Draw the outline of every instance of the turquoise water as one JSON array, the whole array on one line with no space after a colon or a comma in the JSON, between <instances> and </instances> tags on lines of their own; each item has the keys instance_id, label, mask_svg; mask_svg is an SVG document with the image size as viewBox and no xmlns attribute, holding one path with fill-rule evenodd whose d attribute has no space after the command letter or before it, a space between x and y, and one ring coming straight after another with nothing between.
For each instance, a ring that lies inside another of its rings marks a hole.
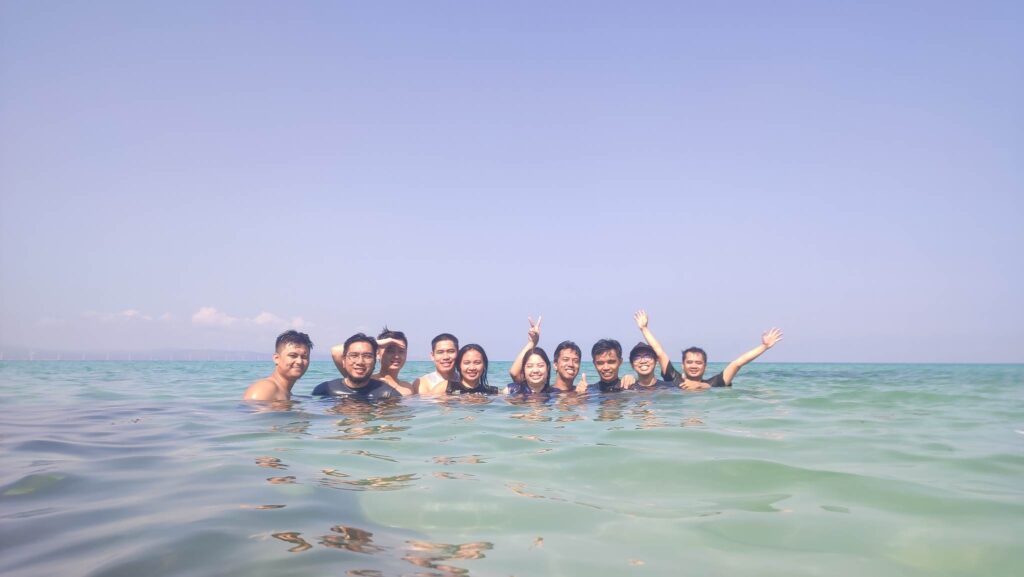
<instances>
[{"instance_id":1,"label":"turquoise water","mask_svg":"<svg viewBox=\"0 0 1024 577\"><path fill-rule=\"evenodd\" d=\"M6 408L0 429L0 573L8 577L47 575L482 575L743 575L814 576L1020 575L1024 558L1024 366L776 364L756 363L744 369L731 390L626 394L530 403L405 400L398 405L370 406L303 398L319 381L337 376L331 363L315 363L294 391L300 395L287 411L262 411L238 401L247 383L270 372L266 363L78 362L0 362L0 396ZM504 384L505 363L492 365L491 384ZM414 376L430 369L426 363L410 363L403 374Z\"/></svg>"}]
</instances>

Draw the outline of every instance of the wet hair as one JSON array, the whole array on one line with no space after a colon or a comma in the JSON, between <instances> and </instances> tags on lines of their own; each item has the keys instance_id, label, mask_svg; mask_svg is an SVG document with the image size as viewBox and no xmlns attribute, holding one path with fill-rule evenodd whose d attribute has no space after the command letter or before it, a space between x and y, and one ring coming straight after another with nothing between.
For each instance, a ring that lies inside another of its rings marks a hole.
<instances>
[{"instance_id":1,"label":"wet hair","mask_svg":"<svg viewBox=\"0 0 1024 577\"><path fill-rule=\"evenodd\" d=\"M569 340L565 340L558 344L555 349L553 355L556 360L560 357L560 353L565 349L569 349L575 352L578 357L582 358L582 352L579 346L574 342Z\"/></svg>"},{"instance_id":2,"label":"wet hair","mask_svg":"<svg viewBox=\"0 0 1024 577\"><path fill-rule=\"evenodd\" d=\"M408 347L408 341L404 333L400 331L396 331L392 330L385 326L382 330L377 336L378 340L389 338L402 341Z\"/></svg>"},{"instance_id":3,"label":"wet hair","mask_svg":"<svg viewBox=\"0 0 1024 577\"><path fill-rule=\"evenodd\" d=\"M630 363L632 364L635 359L640 356L646 354L657 358L657 355L652 347L646 343L642 342L638 342L631 350L629 356Z\"/></svg>"},{"instance_id":4,"label":"wet hair","mask_svg":"<svg viewBox=\"0 0 1024 577\"><path fill-rule=\"evenodd\" d=\"M433 338L431 342L431 351L435 350L438 343L444 341L450 341L454 343L456 350L459 346L459 341L454 335L447 333L441 333Z\"/></svg>"},{"instance_id":5,"label":"wet hair","mask_svg":"<svg viewBox=\"0 0 1024 577\"><path fill-rule=\"evenodd\" d=\"M546 364L546 373L544 385L549 387L550 383L551 371L551 363L544 349L537 347L533 347L523 358L523 365L520 374L520 378L518 382L525 383L527 379L525 375L527 362L531 356L536 355L540 356Z\"/></svg>"},{"instance_id":6,"label":"wet hair","mask_svg":"<svg viewBox=\"0 0 1024 577\"><path fill-rule=\"evenodd\" d=\"M304 346L311 351L313 347L313 344L308 334L292 330L287 330L278 336L275 343L275 352L280 352L287 344L291 344Z\"/></svg>"},{"instance_id":7,"label":"wet hair","mask_svg":"<svg viewBox=\"0 0 1024 577\"><path fill-rule=\"evenodd\" d=\"M617 341L613 339L601 339L593 345L591 352L593 358L610 351L615 351L620 360L622 357L622 351L621 344Z\"/></svg>"},{"instance_id":8,"label":"wet hair","mask_svg":"<svg viewBox=\"0 0 1024 577\"><path fill-rule=\"evenodd\" d=\"M489 363L487 355L483 348L477 344L467 344L460 349L455 360L455 370L458 375L458 381L462 381L461 366L461 362L466 353L470 351L476 351L481 354L483 362L483 369L477 386L483 385L487 385L487 376ZM443 340L451 340L449 339L440 339Z\"/></svg>"},{"instance_id":9,"label":"wet hair","mask_svg":"<svg viewBox=\"0 0 1024 577\"><path fill-rule=\"evenodd\" d=\"M373 354L376 355L378 350L378 346L375 339L361 332L353 335L344 342L343 349L343 353L347 354L348 351L351 345L358 342L364 342L371 345Z\"/></svg>"},{"instance_id":10,"label":"wet hair","mask_svg":"<svg viewBox=\"0 0 1024 577\"><path fill-rule=\"evenodd\" d=\"M707 363L707 356L706 352L702 349L694 346L689 348L682 351L682 361L685 362L686 355L689 353L693 353L701 355L705 364Z\"/></svg>"}]
</instances>

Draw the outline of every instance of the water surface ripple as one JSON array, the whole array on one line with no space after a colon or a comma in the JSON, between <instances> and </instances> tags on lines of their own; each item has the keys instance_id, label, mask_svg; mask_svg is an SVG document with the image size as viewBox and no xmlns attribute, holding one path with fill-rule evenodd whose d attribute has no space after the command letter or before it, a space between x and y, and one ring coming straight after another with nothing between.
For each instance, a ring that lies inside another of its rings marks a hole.
<instances>
[{"instance_id":1,"label":"water surface ripple","mask_svg":"<svg viewBox=\"0 0 1024 577\"><path fill-rule=\"evenodd\" d=\"M330 363L314 363L292 403L276 409L237 401L246 384L268 371L259 363L0 362L6 411L0 429L5 466L0 473L0 572L7 577L45 575L119 576L124 575L645 575L1019 575L1024 558L1024 366L755 364L744 370L733 389L694 393L662 392L519 401L500 398L436 402L418 399L380 405L309 398L308 390L335 372ZM508 363L493 363L491 379L500 383ZM426 364L409 363L408 373L427 372Z\"/></svg>"}]
</instances>

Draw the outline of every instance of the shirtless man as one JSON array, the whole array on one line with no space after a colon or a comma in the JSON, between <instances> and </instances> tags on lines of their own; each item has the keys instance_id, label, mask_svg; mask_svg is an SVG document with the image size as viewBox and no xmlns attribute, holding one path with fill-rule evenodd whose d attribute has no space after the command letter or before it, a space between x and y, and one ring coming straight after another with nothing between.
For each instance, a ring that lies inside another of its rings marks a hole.
<instances>
[{"instance_id":1,"label":"shirtless man","mask_svg":"<svg viewBox=\"0 0 1024 577\"><path fill-rule=\"evenodd\" d=\"M385 382L404 396L417 394L413 384L399 379L399 373L407 360L407 339L403 332L390 330L386 326L376 338L378 348L377 352L380 363L380 371L371 377ZM331 348L332 358L337 368L344 374L344 348L342 344Z\"/></svg>"},{"instance_id":2,"label":"shirtless man","mask_svg":"<svg viewBox=\"0 0 1024 577\"><path fill-rule=\"evenodd\" d=\"M455 380L455 361L459 348L458 339L453 335L443 332L432 339L431 359L435 365L435 371L417 378L412 384L412 388L425 397L435 397L445 395L449 380Z\"/></svg>"},{"instance_id":3,"label":"shirtless man","mask_svg":"<svg viewBox=\"0 0 1024 577\"><path fill-rule=\"evenodd\" d=\"M272 401L289 400L294 383L304 375L308 367L310 354L313 345L308 335L294 330L289 330L277 336L273 358L275 365L274 372L266 378L256 381L249 386L243 396L243 400Z\"/></svg>"},{"instance_id":4,"label":"shirtless man","mask_svg":"<svg viewBox=\"0 0 1024 577\"><path fill-rule=\"evenodd\" d=\"M634 317L646 341L655 350L662 368L662 377L675 383L684 390L698 390L713 387L731 387L733 379L741 368L755 359L772 347L783 338L781 330L773 328L763 333L761 344L732 361L723 371L708 379L704 379L707 359L706 352L698 347L691 347L683 351L683 374L679 373L672 364L670 358L648 328L648 318L644 309L636 312Z\"/></svg>"}]
</instances>

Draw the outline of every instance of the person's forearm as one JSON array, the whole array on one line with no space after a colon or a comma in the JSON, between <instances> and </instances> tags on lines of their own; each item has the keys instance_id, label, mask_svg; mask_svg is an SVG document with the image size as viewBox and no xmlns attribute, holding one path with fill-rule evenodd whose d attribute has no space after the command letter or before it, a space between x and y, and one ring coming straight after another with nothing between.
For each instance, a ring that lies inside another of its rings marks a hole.
<instances>
[{"instance_id":1,"label":"person's forearm","mask_svg":"<svg viewBox=\"0 0 1024 577\"><path fill-rule=\"evenodd\" d=\"M762 344L745 353L730 363L723 371L722 376L726 384L731 386L732 381L735 376L742 367L755 359L765 352L769 347L764 344Z\"/></svg>"},{"instance_id":2,"label":"person's forearm","mask_svg":"<svg viewBox=\"0 0 1024 577\"><path fill-rule=\"evenodd\" d=\"M528 340L526 344L516 357L509 370L509 374L513 381L513 382L517 382L521 375L526 355L534 348L533 342Z\"/></svg>"},{"instance_id":3,"label":"person's forearm","mask_svg":"<svg viewBox=\"0 0 1024 577\"><path fill-rule=\"evenodd\" d=\"M344 345L337 345L331 348L331 356L334 363L336 367L339 371L344 377L345 373L343 367Z\"/></svg>"},{"instance_id":4,"label":"person's forearm","mask_svg":"<svg viewBox=\"0 0 1024 577\"><path fill-rule=\"evenodd\" d=\"M663 372L667 371L670 362L670 358L648 327L642 327L641 331L647 343L654 350L660 364Z\"/></svg>"},{"instance_id":5,"label":"person's forearm","mask_svg":"<svg viewBox=\"0 0 1024 577\"><path fill-rule=\"evenodd\" d=\"M761 344L745 353L733 361L730 365L735 366L737 369L745 365L754 360L767 351L769 347L763 344Z\"/></svg>"}]
</instances>

